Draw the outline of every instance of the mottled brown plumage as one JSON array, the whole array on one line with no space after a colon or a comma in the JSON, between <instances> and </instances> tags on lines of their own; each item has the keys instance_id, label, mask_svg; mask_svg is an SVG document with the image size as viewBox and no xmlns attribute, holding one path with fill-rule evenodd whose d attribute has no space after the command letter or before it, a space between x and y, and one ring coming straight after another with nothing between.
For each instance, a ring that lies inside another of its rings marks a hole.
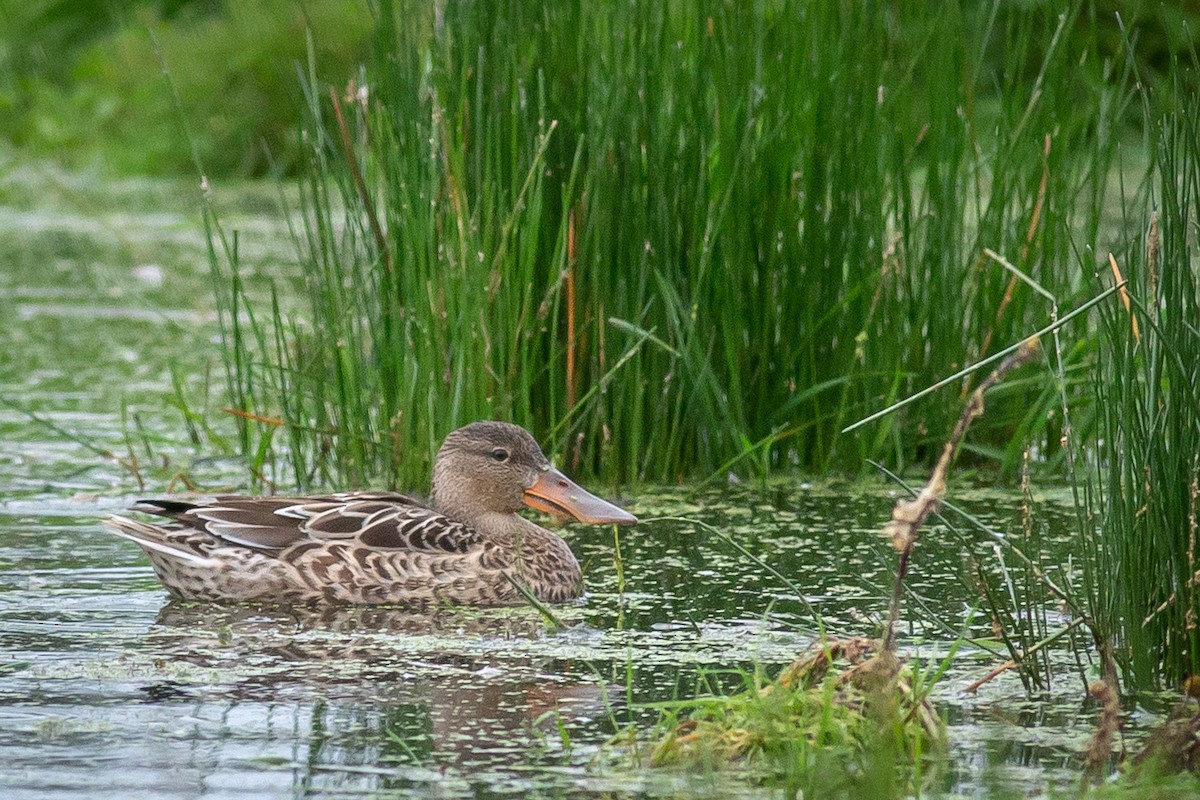
<instances>
[{"instance_id":1,"label":"mottled brown plumage","mask_svg":"<svg viewBox=\"0 0 1200 800\"><path fill-rule=\"evenodd\" d=\"M448 434L436 459L429 505L402 494L359 492L307 497L218 497L191 501L157 500L140 502L134 509L173 520L165 525L114 516L109 523L114 532L137 543L146 551L161 582L177 597L200 600L322 601L346 604L420 604L447 602L476 605L505 605L522 600L514 580L528 587L541 601L558 602L577 597L581 590L579 565L563 539L515 513L524 505L590 523L635 524L634 516L582 490L550 465L531 435L520 427L502 422L477 422Z\"/></svg>"}]
</instances>

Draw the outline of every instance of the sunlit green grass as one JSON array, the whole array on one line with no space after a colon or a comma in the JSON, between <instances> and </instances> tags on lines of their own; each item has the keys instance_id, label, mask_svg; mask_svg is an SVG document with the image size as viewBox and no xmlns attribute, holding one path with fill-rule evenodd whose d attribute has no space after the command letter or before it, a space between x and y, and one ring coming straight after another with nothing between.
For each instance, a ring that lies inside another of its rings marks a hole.
<instances>
[{"instance_id":1,"label":"sunlit green grass","mask_svg":"<svg viewBox=\"0 0 1200 800\"><path fill-rule=\"evenodd\" d=\"M760 674L739 674L745 685L740 691L712 696L702 689L696 698L664 704L650 757L651 765L695 771L738 770L748 778L784 788L789 796L850 797L898 797L917 792L938 773L945 750L944 727L926 696L941 675L935 667L925 671L904 667L898 675L872 671L879 666L860 648L871 645L864 639L817 646L771 680ZM700 674L697 684L706 687L718 676Z\"/></svg>"}]
</instances>

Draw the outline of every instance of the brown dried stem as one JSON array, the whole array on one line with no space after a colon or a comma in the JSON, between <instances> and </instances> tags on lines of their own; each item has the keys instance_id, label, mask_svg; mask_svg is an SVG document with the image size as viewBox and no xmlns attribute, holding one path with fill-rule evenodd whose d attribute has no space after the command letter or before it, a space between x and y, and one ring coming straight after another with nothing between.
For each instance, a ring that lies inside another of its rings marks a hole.
<instances>
[{"instance_id":1,"label":"brown dried stem","mask_svg":"<svg viewBox=\"0 0 1200 800\"><path fill-rule=\"evenodd\" d=\"M904 583L912 548L916 541L918 531L924 521L940 507L940 501L945 492L949 469L972 422L984 413L984 394L1003 379L1009 371L1030 361L1037 356L1039 349L1038 338L1032 337L1024 342L1021 347L1005 358L987 378L975 389L965 407L927 483L915 498L898 501L893 511L891 520L885 527L883 533L890 538L900 557L891 599L888 623L881 641L880 656L885 661L895 662L895 631L898 623Z\"/></svg>"},{"instance_id":2,"label":"brown dried stem","mask_svg":"<svg viewBox=\"0 0 1200 800\"><path fill-rule=\"evenodd\" d=\"M1101 712L1094 731L1084 755L1085 767L1085 781L1100 779L1111 754L1113 740L1120 726L1119 705L1117 693L1112 685L1103 679L1093 682L1088 688L1088 693L1101 704Z\"/></svg>"}]
</instances>

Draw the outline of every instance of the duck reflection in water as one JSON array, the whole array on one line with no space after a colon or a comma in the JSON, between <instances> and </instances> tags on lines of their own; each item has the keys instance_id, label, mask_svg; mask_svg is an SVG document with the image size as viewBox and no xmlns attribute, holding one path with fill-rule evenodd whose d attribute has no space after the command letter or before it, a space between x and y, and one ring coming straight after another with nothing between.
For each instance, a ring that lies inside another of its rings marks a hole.
<instances>
[{"instance_id":1,"label":"duck reflection in water","mask_svg":"<svg viewBox=\"0 0 1200 800\"><path fill-rule=\"evenodd\" d=\"M545 638L544 623L532 609L482 613L462 606L422 612L396 608L328 606L224 605L171 601L161 611L146 641L165 661L194 665L215 682L201 687L171 680L145 690L189 694L222 723L234 717L260 729L253 739L280 737L292 748L303 746L305 769L317 772L364 769L377 771L357 778L373 789L399 764L472 771L528 765L531 748L558 741L560 725L571 727L609 716L609 698L622 695L596 681L591 671L562 658L535 653L555 649L522 646ZM215 764L239 756L246 744L232 739L223 745L204 735L198 744ZM587 629L566 633L569 637L589 636ZM218 756L213 747L230 750Z\"/></svg>"}]
</instances>

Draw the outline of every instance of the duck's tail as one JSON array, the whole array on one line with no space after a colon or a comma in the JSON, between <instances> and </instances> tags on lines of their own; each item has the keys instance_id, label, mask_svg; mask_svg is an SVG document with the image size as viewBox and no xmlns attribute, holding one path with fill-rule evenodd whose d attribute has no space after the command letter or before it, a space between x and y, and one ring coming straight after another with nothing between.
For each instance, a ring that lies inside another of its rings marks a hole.
<instances>
[{"instance_id":1,"label":"duck's tail","mask_svg":"<svg viewBox=\"0 0 1200 800\"><path fill-rule=\"evenodd\" d=\"M112 514L105 525L116 535L134 542L148 552L153 551L169 558L188 562L195 565L215 569L225 566L223 561L196 552L181 542L173 541L169 535L173 529Z\"/></svg>"}]
</instances>

